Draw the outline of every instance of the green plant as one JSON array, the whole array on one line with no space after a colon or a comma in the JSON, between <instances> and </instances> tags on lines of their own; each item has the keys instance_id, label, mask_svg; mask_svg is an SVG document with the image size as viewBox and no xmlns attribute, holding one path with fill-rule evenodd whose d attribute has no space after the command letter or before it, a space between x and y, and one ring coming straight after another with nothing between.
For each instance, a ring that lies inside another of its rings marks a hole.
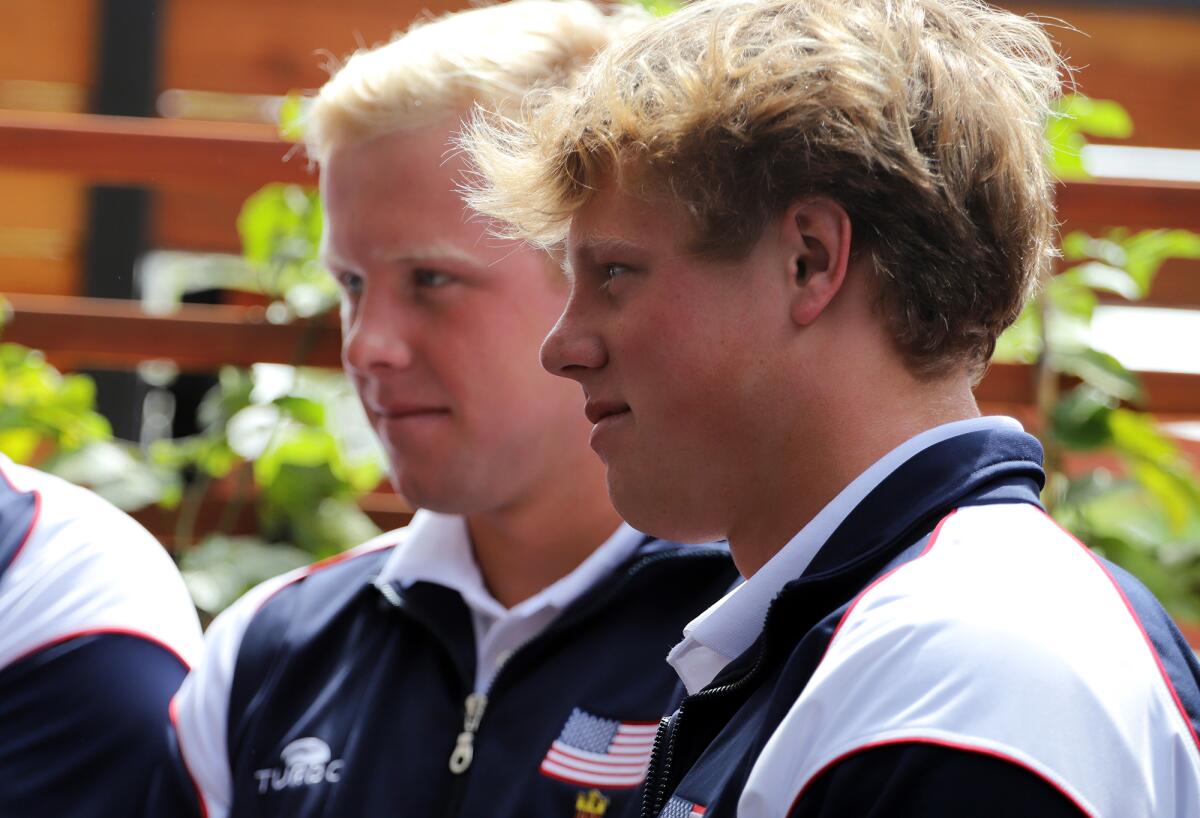
<instances>
[{"instance_id":1,"label":"green plant","mask_svg":"<svg viewBox=\"0 0 1200 818\"><path fill-rule=\"evenodd\" d=\"M177 473L148 464L134 445L114 440L109 422L95 409L95 385L90 377L80 374L62 375L40 352L12 342L0 344L0 451L15 462L32 465L92 489L121 508L131 511L156 502L169 507L179 501L181 484Z\"/></svg>"},{"instance_id":2,"label":"green plant","mask_svg":"<svg viewBox=\"0 0 1200 818\"><path fill-rule=\"evenodd\" d=\"M243 245L244 257L256 274L253 286L246 288L273 297L277 306L271 317L278 322L321 315L337 304L338 292L335 282L319 261L319 247L323 224L323 215L319 196L315 189L278 183L264 186L244 203L237 224Z\"/></svg>"},{"instance_id":3,"label":"green plant","mask_svg":"<svg viewBox=\"0 0 1200 818\"><path fill-rule=\"evenodd\" d=\"M62 452L76 451L90 444L111 440L112 434L108 420L95 411L95 384L89 377L82 375L63 375L46 361L43 353L12 343L2 343L0 348L0 451L19 463L39 463L50 459Z\"/></svg>"},{"instance_id":4,"label":"green plant","mask_svg":"<svg viewBox=\"0 0 1200 818\"><path fill-rule=\"evenodd\" d=\"M177 517L176 544L194 543L181 554L180 566L200 608L215 614L252 585L279 572L341 551L380 533L358 506L357 498L377 485L382 475L382 460L365 425L350 387L341 374L276 365L259 365L248 371L226 366L198 412L203 431L191 438L157 442L149 453L156 464L193 475ZM197 539L196 520L206 497L225 494L225 507L216 527ZM231 537L233 526L245 505L252 503L258 525L257 536Z\"/></svg>"},{"instance_id":5,"label":"green plant","mask_svg":"<svg viewBox=\"0 0 1200 818\"><path fill-rule=\"evenodd\" d=\"M1039 434L1045 447L1048 482L1042 498L1051 514L1084 542L1140 577L1176 616L1200 621L1200 483L1185 457L1149 414L1138 410L1144 396L1140 379L1112 356L1094 347L1091 321L1102 294L1134 302L1145 298L1162 263L1169 258L1200 258L1200 236L1181 230L1130 231L1117 229L1100 238L1078 232L1065 235L1061 245L1063 269L1051 278L997 345L996 359L1037 365ZM1075 179L1084 171L1079 155L1087 135L1126 136L1130 131L1128 116L1118 105L1075 96L1065 99L1049 133L1053 164L1060 175ZM1078 379L1076 385L1062 390L1062 375ZM1105 460L1105 465L1090 465L1084 458Z\"/></svg>"}]
</instances>

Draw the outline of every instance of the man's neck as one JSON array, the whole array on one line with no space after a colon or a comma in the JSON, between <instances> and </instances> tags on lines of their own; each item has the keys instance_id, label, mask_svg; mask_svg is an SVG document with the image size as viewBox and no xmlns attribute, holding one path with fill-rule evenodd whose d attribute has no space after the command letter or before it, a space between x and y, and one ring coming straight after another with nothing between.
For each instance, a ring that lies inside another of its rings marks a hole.
<instances>
[{"instance_id":1,"label":"man's neck","mask_svg":"<svg viewBox=\"0 0 1200 818\"><path fill-rule=\"evenodd\" d=\"M797 442L797 450L781 449L777 462L764 469L765 480L754 499L746 502L746 512L728 534L731 551L739 571L747 578L754 574L860 474L893 449L922 432L950 422L980 416L966 379L947 383L912 383L912 395L893 389L886 404L849 394L836 411L823 414L832 421L821 425L805 422L806 433Z\"/></svg>"},{"instance_id":2,"label":"man's neck","mask_svg":"<svg viewBox=\"0 0 1200 818\"><path fill-rule=\"evenodd\" d=\"M615 532L622 521L609 502L601 469L598 474L577 475L576 479L555 480L534 495L500 509L468 515L467 523L475 558L487 588L501 605L509 609L570 573Z\"/></svg>"}]
</instances>

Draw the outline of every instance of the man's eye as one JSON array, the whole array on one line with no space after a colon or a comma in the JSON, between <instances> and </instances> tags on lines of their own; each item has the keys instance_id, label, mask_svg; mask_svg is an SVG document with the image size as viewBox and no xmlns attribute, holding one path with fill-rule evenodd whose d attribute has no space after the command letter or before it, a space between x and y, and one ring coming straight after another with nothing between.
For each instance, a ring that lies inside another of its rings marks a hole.
<instances>
[{"instance_id":1,"label":"man's eye","mask_svg":"<svg viewBox=\"0 0 1200 818\"><path fill-rule=\"evenodd\" d=\"M603 281L602 286L607 287L623 275L631 271L631 268L626 265L617 263L610 263L601 265L601 269Z\"/></svg>"},{"instance_id":2,"label":"man's eye","mask_svg":"<svg viewBox=\"0 0 1200 818\"><path fill-rule=\"evenodd\" d=\"M346 272L342 272L335 275L339 285L347 295L355 297L361 295L363 287L363 277L355 273Z\"/></svg>"},{"instance_id":3,"label":"man's eye","mask_svg":"<svg viewBox=\"0 0 1200 818\"><path fill-rule=\"evenodd\" d=\"M449 275L435 270L419 268L414 270L414 280L417 286L428 288L435 288L443 286L452 282L453 278Z\"/></svg>"}]
</instances>

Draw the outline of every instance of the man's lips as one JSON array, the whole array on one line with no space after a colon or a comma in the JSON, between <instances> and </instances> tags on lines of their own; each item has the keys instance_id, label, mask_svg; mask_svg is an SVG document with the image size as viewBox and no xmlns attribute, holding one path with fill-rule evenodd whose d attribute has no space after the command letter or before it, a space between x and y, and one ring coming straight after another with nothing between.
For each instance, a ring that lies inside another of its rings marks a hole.
<instances>
[{"instance_id":1,"label":"man's lips","mask_svg":"<svg viewBox=\"0 0 1200 818\"><path fill-rule=\"evenodd\" d=\"M589 400L585 406L585 414L590 423L597 424L605 418L629 412L630 410L628 405L621 402Z\"/></svg>"},{"instance_id":2,"label":"man's lips","mask_svg":"<svg viewBox=\"0 0 1200 818\"><path fill-rule=\"evenodd\" d=\"M372 414L381 419L392 420L440 414L449 414L449 408L438 406L410 405L400 405L379 406L373 405L369 407Z\"/></svg>"}]
</instances>

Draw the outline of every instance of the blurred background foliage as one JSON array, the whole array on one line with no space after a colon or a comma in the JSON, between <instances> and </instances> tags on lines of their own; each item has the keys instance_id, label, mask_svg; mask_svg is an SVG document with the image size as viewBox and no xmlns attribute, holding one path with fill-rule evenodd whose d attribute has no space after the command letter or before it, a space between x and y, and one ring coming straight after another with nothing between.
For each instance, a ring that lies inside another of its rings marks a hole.
<instances>
[{"instance_id":1,"label":"blurred background foliage","mask_svg":"<svg viewBox=\"0 0 1200 818\"><path fill-rule=\"evenodd\" d=\"M1200 482L1190 463L1149 414L1137 410L1145 395L1139 379L1116 359L1095 347L1092 321L1102 293L1134 303L1146 297L1162 263L1171 258L1200 258L1200 235L1180 230L1131 231L1116 229L1101 237L1075 232L1061 238L1060 272L1050 278L998 343L994 361L1036 364L1038 371L1038 428L1046 452L1047 484L1042 499L1053 517L1090 547L1140 577L1176 617L1200 622ZM1087 177L1080 158L1088 136L1128 138L1133 125L1121 105L1075 95L1064 98L1048 132L1052 166L1060 178ZM1063 375L1078 382L1062 390Z\"/></svg>"},{"instance_id":2,"label":"blurred background foliage","mask_svg":"<svg viewBox=\"0 0 1200 818\"><path fill-rule=\"evenodd\" d=\"M0 452L93 488L127 511L155 504L175 514L175 544L181 568L199 609L215 614L256 582L360 543L379 532L357 503L381 481L385 464L352 390L341 373L303 368L306 351L302 342L292 366L260 365L247 370L225 368L199 408L199 433L188 438L155 440L142 447L113 439L107 420L95 412L93 383L84 375L60 375L38 352L12 344L0 344ZM1062 237L1060 273L1049 280L998 344L995 360L1036 364L1038 372L1038 432L1046 448L1048 477L1044 500L1052 515L1083 541L1139 576L1177 617L1200 622L1200 484L1188 462L1151 416L1137 410L1143 389L1135 374L1093 344L1092 317L1102 292L1133 302L1145 297L1162 262L1173 257L1200 258L1200 237L1187 231L1114 231L1101 237L1075 233ZM315 190L274 183L247 199L238 221L244 251L241 258L171 257L152 296L155 309L170 309L184 293L216 286L253 293L267 300L267 317L277 322L322 320L337 301L337 288L318 260L323 219ZM1065 99L1047 134L1055 172L1066 179L1086 175L1079 156L1088 136L1126 137L1133 127L1121 106L1074 95ZM226 498L215 529L197 534L197 518L208 496ZM284 106L283 131L295 139L302 107L297 98ZM234 521L245 507L252 507L259 530L252 536L234 533ZM670 0L645 0L656 14L671 10ZM1076 385L1062 389L1062 375ZM159 379L173 377L168 366Z\"/></svg>"},{"instance_id":3,"label":"blurred background foliage","mask_svg":"<svg viewBox=\"0 0 1200 818\"><path fill-rule=\"evenodd\" d=\"M309 342L302 341L291 366L262 364L248 369L225 367L198 408L198 433L185 438L155 440L142 447L113 438L109 422L95 411L95 386L87 375L60 375L38 351L12 344L0 344L0 384L5 400L0 415L0 450L16 461L33 465L93 489L128 512L156 504L174 515L174 545L178 561L199 610L214 615L259 581L355 546L381 532L359 506L359 497L380 485L385 462L349 383L340 372L302 367ZM246 200L237 223L244 250L241 259L174 256L158 272L154 309L161 311L177 307L184 294L212 287L251 293L267 299L266 314L271 322L321 321L337 302L337 286L317 259L323 218L316 190L272 183ZM219 497L220 518L205 532L197 530L201 509ZM233 533L244 508L252 507L258 531L252 536ZM157 366L150 378L165 387L176 374L171 366Z\"/></svg>"}]
</instances>

